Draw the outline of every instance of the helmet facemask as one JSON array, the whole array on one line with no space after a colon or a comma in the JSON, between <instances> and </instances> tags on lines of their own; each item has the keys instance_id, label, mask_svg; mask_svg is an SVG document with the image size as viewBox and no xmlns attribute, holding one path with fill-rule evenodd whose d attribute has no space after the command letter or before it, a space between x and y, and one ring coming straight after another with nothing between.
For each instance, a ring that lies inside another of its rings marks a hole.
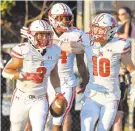
<instances>
[{"instance_id":1,"label":"helmet facemask","mask_svg":"<svg viewBox=\"0 0 135 131\"><path fill-rule=\"evenodd\" d=\"M60 16L56 16L55 20L57 24L58 22L58 27L57 25L56 29L64 32L68 30L68 27L69 29L72 25L72 20L73 22L72 18L73 19L71 15L58 15ZM64 21L64 22L63 23L63 21Z\"/></svg>"},{"instance_id":2,"label":"helmet facemask","mask_svg":"<svg viewBox=\"0 0 135 131\"><path fill-rule=\"evenodd\" d=\"M69 30L70 26L71 28L73 24L73 15L68 14L65 14L61 15L52 15L52 19L54 20L51 21L54 21L52 24L53 27L57 30L62 31L60 32L65 32ZM51 19L50 17L50 22L51 20Z\"/></svg>"},{"instance_id":3,"label":"helmet facemask","mask_svg":"<svg viewBox=\"0 0 135 131\"><path fill-rule=\"evenodd\" d=\"M111 28L112 27L100 27L92 24L90 28L91 29L90 32L91 38L93 42L97 42L104 43L104 42L109 40L110 36L108 36L108 32L110 32Z\"/></svg>"},{"instance_id":4,"label":"helmet facemask","mask_svg":"<svg viewBox=\"0 0 135 131\"><path fill-rule=\"evenodd\" d=\"M27 33L30 34L31 37L28 39L30 44L35 48L38 49L46 49L44 48L48 47L52 45L52 40L53 32L50 25L45 21L43 20L37 20L35 21L29 26L28 31Z\"/></svg>"},{"instance_id":5,"label":"helmet facemask","mask_svg":"<svg viewBox=\"0 0 135 131\"><path fill-rule=\"evenodd\" d=\"M90 26L90 37L91 37L93 42L98 42L102 44L104 44L111 40L116 32L117 30L117 22L115 18L111 15L106 13L102 13L98 15L94 18L94 19L91 25Z\"/></svg>"},{"instance_id":6,"label":"helmet facemask","mask_svg":"<svg viewBox=\"0 0 135 131\"><path fill-rule=\"evenodd\" d=\"M54 5L50 10L48 15L50 24L57 30L63 32L65 32L71 28L73 24L74 18L73 14L70 8L65 4L61 3L58 3Z\"/></svg>"},{"instance_id":7,"label":"helmet facemask","mask_svg":"<svg viewBox=\"0 0 135 131\"><path fill-rule=\"evenodd\" d=\"M34 47L35 47L39 49L40 48L45 49L47 47L52 45L52 33L50 32L45 32L47 31L43 32L42 31L40 32L31 32L32 37L33 35L34 41L34 45L33 43Z\"/></svg>"}]
</instances>

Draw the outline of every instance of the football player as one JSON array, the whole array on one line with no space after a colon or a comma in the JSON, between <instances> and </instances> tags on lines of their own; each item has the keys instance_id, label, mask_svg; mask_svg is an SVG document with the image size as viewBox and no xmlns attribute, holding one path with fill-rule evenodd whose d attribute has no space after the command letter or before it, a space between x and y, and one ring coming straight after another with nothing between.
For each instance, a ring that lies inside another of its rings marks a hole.
<instances>
[{"instance_id":1,"label":"football player","mask_svg":"<svg viewBox=\"0 0 135 131\"><path fill-rule=\"evenodd\" d=\"M65 113L61 117L53 119L53 129L49 129L54 131L58 130L59 131L63 123L65 118L69 112L72 106L72 104L75 94L75 88L77 84L77 81L74 74L73 69L73 65L75 56L76 56L77 60L77 63L80 74L83 79L83 84L86 85L88 81L88 74L86 70L86 66L85 66L83 58L83 54L79 55L74 55L77 54L83 53L86 49L89 55L91 55L91 48L89 44L89 40L85 33L81 30L77 29L78 28L73 27L73 21L74 19L73 14L71 10L67 5L62 3L57 3L59 4L56 4L50 9L49 14L49 20L52 27L54 33L53 40L53 44L57 44L62 50L60 59L58 63L58 71L60 79L61 87L63 88L58 88L54 91L63 93L68 102L68 105ZM25 29L24 27L23 30L22 34L26 35L25 34L27 31L26 27ZM71 127L68 123L67 123L66 127L70 127L66 129L64 129L69 131ZM55 82L52 78L51 81L51 82L53 86L55 86ZM92 63L92 60L90 56L89 59L90 63Z\"/></svg>"},{"instance_id":2,"label":"football player","mask_svg":"<svg viewBox=\"0 0 135 131\"><path fill-rule=\"evenodd\" d=\"M17 79L16 88L13 94L11 107L10 112L11 130L14 131L23 131L29 118L31 123L32 129L34 131L42 131L44 130L44 126L46 122L47 117L49 108L48 103L47 88L46 90L47 84L47 80L50 73L54 78L55 76L55 87L60 87L59 76L58 78L57 72L55 73L56 69L54 68L60 56L60 48L52 43L52 40L53 32L50 26L46 21L42 20L37 20L33 22L30 24L28 32L30 38L27 40L30 40L26 43L19 44L14 47L11 51L12 58L11 59L4 68L3 73L3 77L11 79Z\"/></svg>"},{"instance_id":3,"label":"football player","mask_svg":"<svg viewBox=\"0 0 135 131\"><path fill-rule=\"evenodd\" d=\"M90 79L88 85L87 84L84 94L80 97L85 96L85 101L82 108L81 113L81 131L93 131L95 125L98 119L97 130L98 131L109 131L109 130L113 123L115 118L120 98L120 92L118 76L119 75L120 61L126 66L128 70L131 74L132 79L132 83L135 84L135 67L130 57L130 42L124 39L116 38L115 39L114 35L117 30L117 22L113 16L109 14L105 13L101 13L95 17L90 27L90 32L88 33L90 40L90 44L92 48L93 72L91 69L92 69L91 65L88 61L88 66L90 75ZM135 92L131 91L132 97L132 103L135 99L135 98L133 99Z\"/></svg>"},{"instance_id":4,"label":"football player","mask_svg":"<svg viewBox=\"0 0 135 131\"><path fill-rule=\"evenodd\" d=\"M61 57L58 62L58 75L59 73L61 87L60 90L55 90L56 92L60 92L64 95L68 102L68 105L64 114L60 117L56 118L54 116L53 120L53 124L52 131L60 131L62 125L65 119L65 118L69 113L72 106L73 101L75 96L75 87L78 85L77 80L74 74L73 67L74 63L74 59L76 56L78 70L82 79L84 86L88 83L88 72L87 72L83 57L84 57L84 54L77 54L68 52L64 50L62 50L61 53ZM70 8L66 4L62 3L58 3L54 5L53 5L48 14L49 21L52 27L54 34L53 39L56 40L63 40L63 42L68 42L73 41L78 43L80 42L84 43L88 45L89 43L86 37L87 37L83 31L73 26L74 18L73 14ZM63 129L65 131L70 131L71 129L71 127L70 122L68 122L64 124ZM51 78L52 85L53 85L54 87L55 83Z\"/></svg>"}]
</instances>

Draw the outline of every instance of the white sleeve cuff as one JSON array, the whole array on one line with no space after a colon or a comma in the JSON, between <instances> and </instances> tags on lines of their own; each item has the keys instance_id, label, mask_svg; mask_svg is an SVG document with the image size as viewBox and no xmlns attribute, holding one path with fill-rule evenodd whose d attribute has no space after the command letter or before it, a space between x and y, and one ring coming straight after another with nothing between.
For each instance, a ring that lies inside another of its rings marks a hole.
<instances>
[{"instance_id":1,"label":"white sleeve cuff","mask_svg":"<svg viewBox=\"0 0 135 131\"><path fill-rule=\"evenodd\" d=\"M8 73L3 70L2 75L4 78L11 79L11 81L14 77L14 74L12 74Z\"/></svg>"}]
</instances>

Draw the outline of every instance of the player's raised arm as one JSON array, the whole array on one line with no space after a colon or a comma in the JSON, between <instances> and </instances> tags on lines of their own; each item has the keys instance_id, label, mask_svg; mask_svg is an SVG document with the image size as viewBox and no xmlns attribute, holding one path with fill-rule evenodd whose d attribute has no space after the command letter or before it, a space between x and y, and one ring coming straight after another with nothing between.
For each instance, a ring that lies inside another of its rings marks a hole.
<instances>
[{"instance_id":1,"label":"player's raised arm","mask_svg":"<svg viewBox=\"0 0 135 131\"><path fill-rule=\"evenodd\" d=\"M64 51L71 53L80 54L84 52L84 44L83 46L82 42L76 42L78 41L74 42L76 41L71 41L69 42L64 42L60 44L60 48Z\"/></svg>"},{"instance_id":2,"label":"player's raised arm","mask_svg":"<svg viewBox=\"0 0 135 131\"><path fill-rule=\"evenodd\" d=\"M122 62L126 67L130 73L131 77L131 81L134 86L134 88L131 88L130 95L131 104L134 106L135 106L135 66L132 61L131 58L131 56L129 52L128 53L128 48L131 48L129 47L124 48L127 49L127 52L123 52L122 57L121 55L121 60Z\"/></svg>"},{"instance_id":3,"label":"player's raised arm","mask_svg":"<svg viewBox=\"0 0 135 131\"><path fill-rule=\"evenodd\" d=\"M84 46L80 40L80 37L78 37L78 40L74 41L70 41L66 42L62 40L53 39L52 42L52 43L57 45L64 51L71 53L80 54L84 52ZM21 36L25 38L27 38L31 40L31 36L28 32L27 30L29 29L27 27L23 27L20 31L21 32Z\"/></svg>"},{"instance_id":4,"label":"player's raised arm","mask_svg":"<svg viewBox=\"0 0 135 131\"><path fill-rule=\"evenodd\" d=\"M133 63L131 59L131 57L130 53L125 53L127 54L124 54L121 56L121 60L123 64L127 67L128 71L132 74L135 74L135 65ZM134 72L134 73L133 73L133 72Z\"/></svg>"},{"instance_id":5,"label":"player's raised arm","mask_svg":"<svg viewBox=\"0 0 135 131\"><path fill-rule=\"evenodd\" d=\"M125 44L125 48L123 50L121 57L121 61L126 67L130 73L132 78L132 83L135 84L135 66L132 61L131 59L130 50L131 45L130 45L129 41L126 41Z\"/></svg>"}]
</instances>

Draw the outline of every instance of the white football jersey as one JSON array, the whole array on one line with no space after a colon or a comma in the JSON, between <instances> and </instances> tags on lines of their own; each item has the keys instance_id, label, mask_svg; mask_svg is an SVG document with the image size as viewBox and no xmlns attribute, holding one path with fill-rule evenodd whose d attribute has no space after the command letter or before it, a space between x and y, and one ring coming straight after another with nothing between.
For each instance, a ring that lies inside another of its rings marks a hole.
<instances>
[{"instance_id":1,"label":"white football jersey","mask_svg":"<svg viewBox=\"0 0 135 131\"><path fill-rule=\"evenodd\" d=\"M108 92L113 94L110 95L110 99L115 99L119 100L120 98L119 80L118 78L119 74L120 64L121 55L129 52L130 50L130 42L126 40L118 38L114 38L104 46L102 46L98 43L91 43L92 51L93 70L93 75L92 72L91 67L92 65L88 63L88 67L90 71L90 80L89 84L92 83L92 86L89 85L91 89L103 92Z\"/></svg>"},{"instance_id":2,"label":"white football jersey","mask_svg":"<svg viewBox=\"0 0 135 131\"><path fill-rule=\"evenodd\" d=\"M23 59L23 67L19 70L22 72L36 73L40 72L44 72L45 76L42 84L37 84L31 81L25 81L17 80L17 88L21 88L19 89L29 92L27 91L38 90L44 92L42 93L46 92L46 89L48 77L50 73L55 66L55 65L60 57L60 48L56 45L53 44L51 47L47 47L46 49L46 53L43 55L37 50L28 43L23 43L25 44L19 44L12 48L11 55L18 58ZM33 88L32 90L29 88Z\"/></svg>"},{"instance_id":3,"label":"white football jersey","mask_svg":"<svg viewBox=\"0 0 135 131\"><path fill-rule=\"evenodd\" d=\"M58 62L58 71L61 83L61 86L64 87L73 87L77 86L77 81L75 76L74 73L73 69L74 65L74 59L76 55L77 54L70 53L64 52L66 51L61 51L61 56ZM85 35L86 36L84 32L81 30L74 27L72 29L67 32L65 32L59 37L57 36L55 32L54 33L54 38L52 39L57 39L62 40L66 42L71 41L78 41L81 37L83 42L83 39L86 39L83 37L82 39L82 35Z\"/></svg>"}]
</instances>

